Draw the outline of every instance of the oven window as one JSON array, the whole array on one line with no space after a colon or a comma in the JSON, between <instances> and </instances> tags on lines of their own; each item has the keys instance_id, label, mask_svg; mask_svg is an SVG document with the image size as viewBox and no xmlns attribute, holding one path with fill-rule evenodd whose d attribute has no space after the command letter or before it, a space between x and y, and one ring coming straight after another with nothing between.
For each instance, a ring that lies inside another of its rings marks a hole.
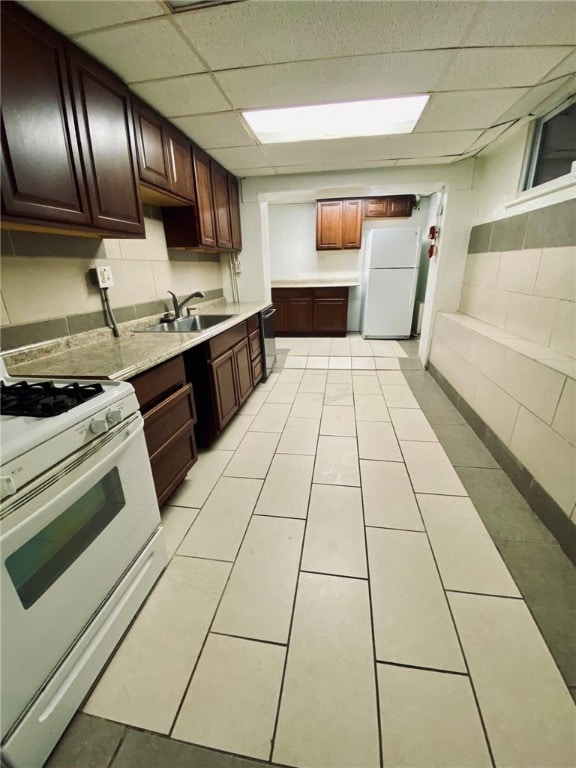
<instances>
[{"instance_id":1,"label":"oven window","mask_svg":"<svg viewBox=\"0 0 576 768\"><path fill-rule=\"evenodd\" d=\"M5 565L25 609L31 607L79 557L117 515L126 503L118 470L115 467L53 521L5 560Z\"/></svg>"}]
</instances>

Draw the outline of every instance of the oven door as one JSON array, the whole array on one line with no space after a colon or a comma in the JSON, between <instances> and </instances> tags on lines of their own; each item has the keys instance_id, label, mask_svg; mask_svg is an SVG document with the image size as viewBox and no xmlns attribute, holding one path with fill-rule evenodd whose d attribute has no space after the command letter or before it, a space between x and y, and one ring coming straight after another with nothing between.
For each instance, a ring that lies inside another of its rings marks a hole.
<instances>
[{"instance_id":1,"label":"oven door","mask_svg":"<svg viewBox=\"0 0 576 768\"><path fill-rule=\"evenodd\" d=\"M1 569L0 573L1 607L1 732L5 735L46 681L158 527L160 520L144 438L142 416L138 413L54 467L0 506Z\"/></svg>"}]
</instances>

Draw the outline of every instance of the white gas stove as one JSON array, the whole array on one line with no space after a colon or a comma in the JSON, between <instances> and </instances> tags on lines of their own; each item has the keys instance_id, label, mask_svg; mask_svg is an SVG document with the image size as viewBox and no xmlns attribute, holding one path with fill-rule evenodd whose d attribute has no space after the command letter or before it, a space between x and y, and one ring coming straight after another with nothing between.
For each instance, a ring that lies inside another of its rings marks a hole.
<instances>
[{"instance_id":1,"label":"white gas stove","mask_svg":"<svg viewBox=\"0 0 576 768\"><path fill-rule=\"evenodd\" d=\"M11 768L40 768L93 683L111 653L166 564L166 552L143 429L143 421L132 386L128 382L21 379L8 376L0 360L0 444L1 452L0 549L1 632L0 653L0 727L2 762Z\"/></svg>"}]
</instances>

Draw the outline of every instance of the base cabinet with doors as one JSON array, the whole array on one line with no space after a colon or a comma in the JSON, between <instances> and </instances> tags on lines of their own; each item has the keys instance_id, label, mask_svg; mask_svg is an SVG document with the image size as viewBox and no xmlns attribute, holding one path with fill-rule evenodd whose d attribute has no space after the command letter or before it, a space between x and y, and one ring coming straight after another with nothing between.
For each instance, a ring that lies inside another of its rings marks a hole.
<instances>
[{"instance_id":1,"label":"base cabinet with doors","mask_svg":"<svg viewBox=\"0 0 576 768\"><path fill-rule=\"evenodd\" d=\"M272 301L277 311L275 318L275 330L278 336L300 335L337 336L345 336L347 329L348 297L348 287L338 286L299 288L272 288Z\"/></svg>"},{"instance_id":2,"label":"base cabinet with doors","mask_svg":"<svg viewBox=\"0 0 576 768\"><path fill-rule=\"evenodd\" d=\"M196 427L196 437L198 445L208 447L221 432L250 395L259 379L255 379L255 373L261 377L262 365L262 355L260 345L255 340L255 331L259 332L259 325L255 329L254 324L259 322L256 315L184 353L187 377L193 383L198 415Z\"/></svg>"},{"instance_id":3,"label":"base cabinet with doors","mask_svg":"<svg viewBox=\"0 0 576 768\"><path fill-rule=\"evenodd\" d=\"M197 419L192 384L187 382L183 357L179 355L163 363L132 378L130 382L134 387L144 419L144 432L151 464L154 483L159 506L163 505L182 481L197 459L197 453L194 428Z\"/></svg>"}]
</instances>

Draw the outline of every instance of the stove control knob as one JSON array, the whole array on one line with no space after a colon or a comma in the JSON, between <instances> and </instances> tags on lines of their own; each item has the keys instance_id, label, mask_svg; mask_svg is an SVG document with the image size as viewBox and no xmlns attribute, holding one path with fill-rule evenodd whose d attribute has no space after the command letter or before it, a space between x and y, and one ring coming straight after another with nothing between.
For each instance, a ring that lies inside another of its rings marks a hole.
<instances>
[{"instance_id":1,"label":"stove control knob","mask_svg":"<svg viewBox=\"0 0 576 768\"><path fill-rule=\"evenodd\" d=\"M95 434L98 435L102 434L108 431L108 425L105 419L101 419L96 418L91 421L90 426L90 431Z\"/></svg>"},{"instance_id":2,"label":"stove control knob","mask_svg":"<svg viewBox=\"0 0 576 768\"><path fill-rule=\"evenodd\" d=\"M0 498L3 498L7 496L12 495L16 493L17 489L16 485L12 477L8 476L2 476L0 479Z\"/></svg>"},{"instance_id":3,"label":"stove control knob","mask_svg":"<svg viewBox=\"0 0 576 768\"><path fill-rule=\"evenodd\" d=\"M122 420L122 414L121 410L117 409L112 409L108 411L106 418L109 425L112 426L119 424Z\"/></svg>"}]
</instances>

